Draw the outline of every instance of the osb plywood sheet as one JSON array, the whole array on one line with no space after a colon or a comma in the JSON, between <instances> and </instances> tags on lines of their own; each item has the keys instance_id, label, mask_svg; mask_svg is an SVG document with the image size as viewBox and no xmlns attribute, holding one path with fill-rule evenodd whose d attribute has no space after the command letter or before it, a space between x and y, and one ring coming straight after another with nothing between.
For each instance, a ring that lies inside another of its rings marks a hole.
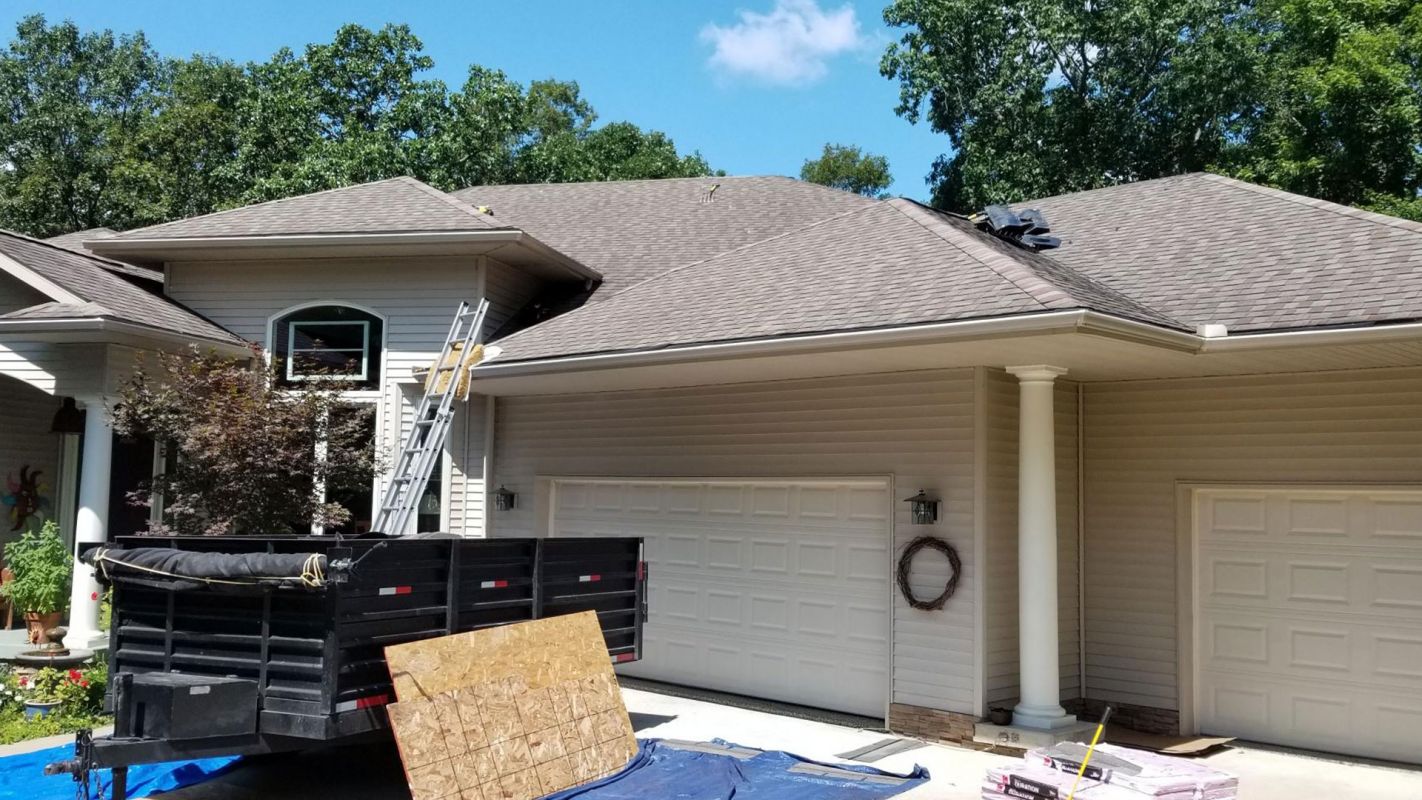
<instances>
[{"instance_id":1,"label":"osb plywood sheet","mask_svg":"<svg viewBox=\"0 0 1422 800\"><path fill-rule=\"evenodd\" d=\"M413 800L528 800L603 777L621 769L636 752L636 742L594 613L587 612L390 647L386 651L399 702L387 707Z\"/></svg>"},{"instance_id":2,"label":"osb plywood sheet","mask_svg":"<svg viewBox=\"0 0 1422 800\"><path fill-rule=\"evenodd\" d=\"M521 677L531 690L545 688L570 678L598 674L612 675L611 662L594 611L577 613L386 647L385 654L399 701L445 693L457 688L494 682L507 677Z\"/></svg>"}]
</instances>

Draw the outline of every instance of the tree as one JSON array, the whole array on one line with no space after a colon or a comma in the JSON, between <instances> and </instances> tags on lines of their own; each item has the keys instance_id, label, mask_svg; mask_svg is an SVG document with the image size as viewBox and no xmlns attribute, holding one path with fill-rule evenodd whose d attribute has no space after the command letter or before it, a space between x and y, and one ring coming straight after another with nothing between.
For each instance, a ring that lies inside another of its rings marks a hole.
<instances>
[{"instance_id":1,"label":"tree","mask_svg":"<svg viewBox=\"0 0 1422 800\"><path fill-rule=\"evenodd\" d=\"M1362 204L1415 217L1422 180L1422 7L1413 0L1261 0L1256 12L1270 28L1267 71L1260 102L1243 141L1223 166L1238 177L1345 204Z\"/></svg>"},{"instance_id":2,"label":"tree","mask_svg":"<svg viewBox=\"0 0 1422 800\"><path fill-rule=\"evenodd\" d=\"M987 205L1206 168L1221 156L1247 107L1261 67L1258 52L1261 34L1247 13L1246 0L1131 0L1110 5L1032 0L986 5L968 0L896 0L884 13L888 24L907 29L900 41L887 47L880 71L900 84L899 114L915 123L924 115L934 130L947 134L953 152L936 160L930 176L936 204L965 212Z\"/></svg>"},{"instance_id":3,"label":"tree","mask_svg":"<svg viewBox=\"0 0 1422 800\"><path fill-rule=\"evenodd\" d=\"M134 500L146 504L157 491L165 498L165 522L152 529L193 535L304 533L313 524L335 526L350 520L350 510L322 498L319 488L329 497L349 495L369 486L381 460L367 436L372 409L344 405L338 382L310 382L295 389L277 386L258 355L248 364L194 351L182 354L160 354L138 364L111 412L115 432L121 436L144 436L174 445L177 457L167 459L167 469L143 487Z\"/></svg>"},{"instance_id":4,"label":"tree","mask_svg":"<svg viewBox=\"0 0 1422 800\"><path fill-rule=\"evenodd\" d=\"M142 35L116 36L110 31L84 34L71 22L49 27L42 16L33 15L19 22L15 39L0 54L0 144L7 167L0 171L0 226L44 236L104 225L125 224L135 209L148 201L133 193L134 143L155 107L155 84L160 74L160 60Z\"/></svg>"},{"instance_id":5,"label":"tree","mask_svg":"<svg viewBox=\"0 0 1422 800\"><path fill-rule=\"evenodd\" d=\"M883 198L893 181L887 159L883 156L868 154L862 151L860 147L826 143L819 158L805 160L799 173L802 180L860 194L867 197Z\"/></svg>"},{"instance_id":6,"label":"tree","mask_svg":"<svg viewBox=\"0 0 1422 800\"><path fill-rule=\"evenodd\" d=\"M342 26L330 41L280 50L267 61L241 64L206 55L170 60L153 52L141 34L83 33L71 22L51 25L37 14L20 22L15 39L0 54L0 140L7 168L0 171L0 225L42 237L101 225L124 229L246 204L407 174L447 190L488 183L670 177L710 173L699 154L680 155L668 136L623 122L594 128L598 116L576 82L548 79L521 85L497 70L474 65L458 91L426 76L435 63L408 25Z\"/></svg>"}]
</instances>

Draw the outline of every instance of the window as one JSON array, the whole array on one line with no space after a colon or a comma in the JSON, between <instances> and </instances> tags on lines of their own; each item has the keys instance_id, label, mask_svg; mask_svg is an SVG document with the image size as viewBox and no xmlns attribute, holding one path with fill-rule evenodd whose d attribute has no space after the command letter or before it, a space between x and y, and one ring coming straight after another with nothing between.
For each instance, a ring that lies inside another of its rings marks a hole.
<instances>
[{"instance_id":1,"label":"window","mask_svg":"<svg viewBox=\"0 0 1422 800\"><path fill-rule=\"evenodd\" d=\"M273 328L273 350L279 381L289 384L311 379L322 379L349 382L352 389L379 389L380 359L383 322L373 314L349 306L329 305L304 308L290 312L277 319Z\"/></svg>"}]
</instances>

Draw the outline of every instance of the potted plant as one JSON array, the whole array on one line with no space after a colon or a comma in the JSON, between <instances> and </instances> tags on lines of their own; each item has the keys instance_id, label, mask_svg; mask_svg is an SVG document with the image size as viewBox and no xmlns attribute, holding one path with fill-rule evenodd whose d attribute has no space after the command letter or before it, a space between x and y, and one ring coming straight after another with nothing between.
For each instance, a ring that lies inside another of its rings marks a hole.
<instances>
[{"instance_id":1,"label":"potted plant","mask_svg":"<svg viewBox=\"0 0 1422 800\"><path fill-rule=\"evenodd\" d=\"M25 532L19 539L4 546L4 557L13 574L13 579L0 588L14 607L22 611L29 633L29 641L34 644L45 644L49 642L47 631L60 623L68 601L72 568L70 553L59 535L57 525L52 521L46 521L39 532Z\"/></svg>"},{"instance_id":2,"label":"potted plant","mask_svg":"<svg viewBox=\"0 0 1422 800\"><path fill-rule=\"evenodd\" d=\"M51 667L47 667L27 676L19 676L18 683L23 695L24 714L27 719L42 718L52 713L62 705L64 700L62 689L66 682L65 674Z\"/></svg>"}]
</instances>

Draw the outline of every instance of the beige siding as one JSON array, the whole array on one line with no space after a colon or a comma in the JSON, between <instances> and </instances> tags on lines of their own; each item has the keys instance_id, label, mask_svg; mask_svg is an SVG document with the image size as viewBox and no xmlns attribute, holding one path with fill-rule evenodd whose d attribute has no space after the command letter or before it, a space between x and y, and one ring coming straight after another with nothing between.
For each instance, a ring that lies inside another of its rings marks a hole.
<instances>
[{"instance_id":1,"label":"beige siding","mask_svg":"<svg viewBox=\"0 0 1422 800\"><path fill-rule=\"evenodd\" d=\"M18 480L21 466L28 466L31 472L40 471L41 496L50 501L50 507L40 519L53 518L57 494L59 448L61 437L50 433L50 424L61 403L58 399L20 381L0 377L0 461L0 480ZM19 532L12 532L8 506L2 506L0 516L0 545L17 537Z\"/></svg>"},{"instance_id":2,"label":"beige siding","mask_svg":"<svg viewBox=\"0 0 1422 800\"><path fill-rule=\"evenodd\" d=\"M403 435L409 428L418 390L414 385L396 385L411 381L410 370L431 364L444 341L459 301L477 302L481 284L478 258L361 259L223 263L178 262L167 265L167 294L241 336L266 345L271 318L296 305L326 301L349 303L364 307L386 317L385 360L380 422L381 442L393 462ZM450 457L448 497L450 529L474 534L482 530L483 402L477 399L457 411L446 450ZM492 306L485 330L494 330L536 290L536 280L497 261L486 260L488 271L484 284Z\"/></svg>"},{"instance_id":3,"label":"beige siding","mask_svg":"<svg viewBox=\"0 0 1422 800\"><path fill-rule=\"evenodd\" d=\"M988 706L1009 706L1019 697L1018 670L1018 579L1017 516L1018 380L1001 370L988 370L985 389L987 409L986 496L985 584L984 691ZM1077 390L1074 382L1058 381L1055 394L1055 439L1058 480L1057 489L1059 612L1059 631L1061 671L1061 700L1080 697L1077 519Z\"/></svg>"},{"instance_id":4,"label":"beige siding","mask_svg":"<svg viewBox=\"0 0 1422 800\"><path fill-rule=\"evenodd\" d=\"M1176 567L1177 527L1177 486L1181 483L1251 482L1258 483L1422 483L1422 369L1404 369L1087 385L1085 398L1086 502L1087 693L1090 698L1178 709Z\"/></svg>"},{"instance_id":5,"label":"beige siding","mask_svg":"<svg viewBox=\"0 0 1422 800\"><path fill-rule=\"evenodd\" d=\"M973 544L973 373L969 369L650 391L499 399L497 417L496 480L519 494L518 509L495 514L494 534L506 536L542 534L536 516L548 489L537 478L568 476L742 477L893 476L896 497L906 497L921 487L937 493L943 501L939 524L931 528L909 525L907 504L896 503L896 547L924 532L952 540L962 556L963 572L958 592L941 613L911 610L895 595L893 701L969 713L975 708L974 633L977 582ZM925 558L916 574L919 593L937 593L946 577L946 562Z\"/></svg>"}]
</instances>

